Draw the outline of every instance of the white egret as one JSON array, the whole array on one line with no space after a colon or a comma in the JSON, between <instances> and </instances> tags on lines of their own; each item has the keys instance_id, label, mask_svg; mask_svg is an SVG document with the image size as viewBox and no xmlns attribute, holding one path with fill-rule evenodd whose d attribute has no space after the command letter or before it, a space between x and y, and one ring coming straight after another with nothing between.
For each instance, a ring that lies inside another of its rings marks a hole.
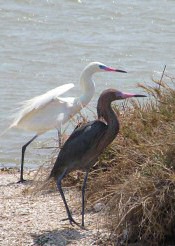
<instances>
[{"instance_id":1,"label":"white egret","mask_svg":"<svg viewBox=\"0 0 175 246\"><path fill-rule=\"evenodd\" d=\"M49 91L42 95L33 98L24 102L23 103L13 122L9 128L18 128L30 131L35 132L35 134L33 138L25 144L22 148L21 167L20 178L19 182L23 182L23 172L24 158L26 147L35 139L40 135L52 129L57 129L60 133L60 127L64 124L73 116L89 103L94 94L95 90L95 85L92 79L92 75L97 72L109 71L126 73L125 71L109 67L101 63L97 62L92 62L84 68L81 74L80 79L80 85L82 90L82 94L78 97L59 97L74 86L73 84L66 84Z\"/></svg>"}]
</instances>

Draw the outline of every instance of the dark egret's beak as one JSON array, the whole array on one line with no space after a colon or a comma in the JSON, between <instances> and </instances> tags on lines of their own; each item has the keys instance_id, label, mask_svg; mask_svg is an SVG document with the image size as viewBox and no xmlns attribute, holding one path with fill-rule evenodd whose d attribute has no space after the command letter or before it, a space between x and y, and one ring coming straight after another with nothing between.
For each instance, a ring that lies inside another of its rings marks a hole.
<instances>
[{"instance_id":1,"label":"dark egret's beak","mask_svg":"<svg viewBox=\"0 0 175 246\"><path fill-rule=\"evenodd\" d=\"M136 94L135 93L134 97L148 97L146 95Z\"/></svg>"},{"instance_id":2,"label":"dark egret's beak","mask_svg":"<svg viewBox=\"0 0 175 246\"><path fill-rule=\"evenodd\" d=\"M126 99L126 98L135 97L146 97L148 96L139 94L127 93L123 93L122 91L121 96L121 98Z\"/></svg>"}]
</instances>

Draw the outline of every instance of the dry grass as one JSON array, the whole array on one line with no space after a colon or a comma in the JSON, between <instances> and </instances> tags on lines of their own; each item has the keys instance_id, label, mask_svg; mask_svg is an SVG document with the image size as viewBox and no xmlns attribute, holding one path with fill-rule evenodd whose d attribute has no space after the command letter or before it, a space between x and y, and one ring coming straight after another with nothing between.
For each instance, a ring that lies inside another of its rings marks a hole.
<instances>
[{"instance_id":1,"label":"dry grass","mask_svg":"<svg viewBox=\"0 0 175 246\"><path fill-rule=\"evenodd\" d=\"M141 242L141 245L167 245L168 241L175 241L174 237L175 233L175 92L174 79L170 78L168 82L156 81L150 86L138 85L148 95L148 99L143 105L134 99L130 104L126 103L120 108L115 108L117 113L122 112L119 116L121 127L119 135L107 149L93 168L89 176L87 191L86 195L87 199L87 206L92 206L97 203L102 203L106 205L104 211L106 219L106 225L111 232L111 235L108 242L104 242L104 245L125 245L129 242ZM76 176L75 172L64 179L65 184L69 186L73 185L82 186L83 175Z\"/></svg>"},{"instance_id":2,"label":"dry grass","mask_svg":"<svg viewBox=\"0 0 175 246\"><path fill-rule=\"evenodd\" d=\"M114 243L123 240L127 242L136 242L140 241L149 245L163 245L170 241L174 240L175 230L175 91L173 81L170 86L167 83L154 81L154 85L150 86L138 85L150 96L144 105L140 105L137 101L132 101L131 105L125 105L125 112L120 116L121 128L119 136L116 139L101 157L94 170L90 176L88 184L88 204L93 204L100 201L106 203L105 213L107 217L106 224L111 231L110 241Z\"/></svg>"}]
</instances>

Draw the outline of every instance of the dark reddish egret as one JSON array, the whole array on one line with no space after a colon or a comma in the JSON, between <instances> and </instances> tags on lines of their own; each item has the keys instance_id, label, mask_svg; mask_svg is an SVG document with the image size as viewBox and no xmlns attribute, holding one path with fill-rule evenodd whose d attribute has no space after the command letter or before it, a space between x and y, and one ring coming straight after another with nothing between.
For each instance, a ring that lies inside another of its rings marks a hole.
<instances>
[{"instance_id":1,"label":"dark reddish egret","mask_svg":"<svg viewBox=\"0 0 175 246\"><path fill-rule=\"evenodd\" d=\"M94 165L98 159L100 155L109 144L114 140L117 135L119 131L119 122L117 117L111 106L111 102L117 100L124 99L132 97L145 97L145 95L141 95L121 92L114 89L108 89L103 92L100 96L98 101L97 108L98 120L92 121L81 126L75 129L65 143L60 151L56 161L52 170L50 174L49 179L54 178L57 184L58 189L60 193L65 206L70 224L72 225L74 224L79 225L73 218L70 211L68 206L62 189L61 182L64 177L70 172L74 170L80 169L86 172L82 188L82 227L84 227L84 202L85 189L89 171L90 167Z\"/></svg>"}]
</instances>

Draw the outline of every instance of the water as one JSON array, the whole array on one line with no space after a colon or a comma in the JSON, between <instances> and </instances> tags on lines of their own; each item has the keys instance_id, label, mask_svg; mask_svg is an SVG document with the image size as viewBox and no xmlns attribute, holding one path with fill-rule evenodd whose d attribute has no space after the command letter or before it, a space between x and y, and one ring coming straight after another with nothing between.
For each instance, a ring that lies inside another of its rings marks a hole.
<instances>
[{"instance_id":1,"label":"water","mask_svg":"<svg viewBox=\"0 0 175 246\"><path fill-rule=\"evenodd\" d=\"M133 0L117 1L63 0L8 0L6 1L0 0L0 117L0 129L1 133L9 125L9 117L16 106L18 102L29 99L34 96L44 93L48 90L63 84L72 82L75 83L75 88L67 95L80 96L79 77L82 70L90 61L100 61L106 64L122 69L127 70L128 74L120 74L108 73L98 74L93 77L97 85L95 97L88 106L94 110L98 96L101 91L109 87L113 87L123 89L130 91L138 91L135 87L138 82L149 82L154 71L162 71L165 64L167 65L167 72L174 73L175 65L174 61L175 55L175 31L175 2L172 0L165 0L159 1L153 0L143 1ZM17 130L12 130L4 136L0 138L0 166L19 166L21 151L21 146L30 139L34 134ZM33 167L48 159L52 150L38 150L37 147L42 146L43 142L49 139L48 146L52 146L56 143L53 140L57 135L56 131L52 131L37 139L29 149L28 147L26 154L26 166ZM88 116L90 111L85 111Z\"/></svg>"}]
</instances>

